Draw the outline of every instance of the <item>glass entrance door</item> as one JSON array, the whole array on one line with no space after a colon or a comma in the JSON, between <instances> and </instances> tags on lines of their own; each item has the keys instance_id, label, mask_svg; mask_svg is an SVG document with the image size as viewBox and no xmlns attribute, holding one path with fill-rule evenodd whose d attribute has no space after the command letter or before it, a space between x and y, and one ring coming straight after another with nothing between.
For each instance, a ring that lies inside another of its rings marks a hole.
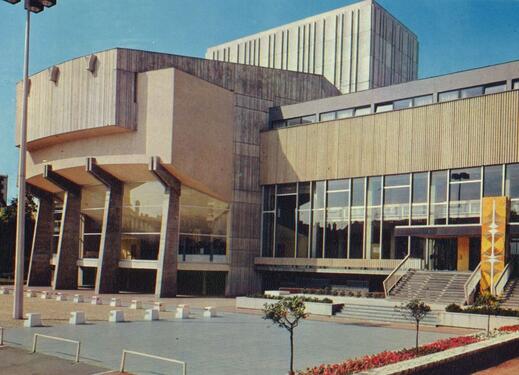
<instances>
[{"instance_id":1,"label":"glass entrance door","mask_svg":"<svg viewBox=\"0 0 519 375\"><path fill-rule=\"evenodd\" d=\"M435 239L431 241L432 245L432 249L430 257L430 263L433 270L457 270L457 238L449 238L447 239L443 238L441 239Z\"/></svg>"}]
</instances>

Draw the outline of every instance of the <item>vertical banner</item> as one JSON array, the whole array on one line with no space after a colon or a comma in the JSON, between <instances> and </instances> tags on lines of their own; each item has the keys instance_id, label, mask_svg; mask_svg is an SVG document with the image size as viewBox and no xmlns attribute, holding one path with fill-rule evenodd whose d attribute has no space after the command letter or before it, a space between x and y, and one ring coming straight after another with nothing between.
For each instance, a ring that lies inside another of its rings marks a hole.
<instances>
[{"instance_id":1,"label":"vertical banner","mask_svg":"<svg viewBox=\"0 0 519 375\"><path fill-rule=\"evenodd\" d=\"M481 242L481 277L480 288L481 292L490 292L495 296L495 285L505 266L506 232L508 213L507 197L486 197L482 199L481 227L482 231Z\"/></svg>"}]
</instances>

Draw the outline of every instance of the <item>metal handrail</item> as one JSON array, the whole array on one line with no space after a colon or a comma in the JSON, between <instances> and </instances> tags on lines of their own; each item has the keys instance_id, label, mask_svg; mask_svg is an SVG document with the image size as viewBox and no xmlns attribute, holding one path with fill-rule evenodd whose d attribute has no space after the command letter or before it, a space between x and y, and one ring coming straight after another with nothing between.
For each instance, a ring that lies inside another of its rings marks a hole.
<instances>
[{"instance_id":1,"label":"metal handrail","mask_svg":"<svg viewBox=\"0 0 519 375\"><path fill-rule=\"evenodd\" d=\"M390 282L396 274L410 258L411 254L409 253L393 270L386 278L383 282L385 297L388 297L390 292L392 288L396 285L403 275L403 274L396 278L395 278L394 282Z\"/></svg>"},{"instance_id":2,"label":"metal handrail","mask_svg":"<svg viewBox=\"0 0 519 375\"><path fill-rule=\"evenodd\" d=\"M513 268L513 263L509 262L505 267L502 272L497 281L494 287L495 293L495 295L499 297L503 294L505 287L508 282L511 273Z\"/></svg>"},{"instance_id":3,"label":"metal handrail","mask_svg":"<svg viewBox=\"0 0 519 375\"><path fill-rule=\"evenodd\" d=\"M125 363L127 353L128 354L132 354L145 357L174 363L182 365L182 374L185 375L187 374L187 366L186 362L181 361L169 358L162 357L154 355L139 352L126 350L123 350L122 354L120 370L121 373L124 373Z\"/></svg>"},{"instance_id":4,"label":"metal handrail","mask_svg":"<svg viewBox=\"0 0 519 375\"><path fill-rule=\"evenodd\" d=\"M465 303L467 304L471 304L473 303L473 299L475 292L475 290L478 284L481 279L481 262L480 262L464 284L464 289Z\"/></svg>"},{"instance_id":5,"label":"metal handrail","mask_svg":"<svg viewBox=\"0 0 519 375\"><path fill-rule=\"evenodd\" d=\"M0 346L3 346L4 340L4 328L2 327L0 327Z\"/></svg>"},{"instance_id":6,"label":"metal handrail","mask_svg":"<svg viewBox=\"0 0 519 375\"><path fill-rule=\"evenodd\" d=\"M75 360L76 364L77 363L79 362L80 352L80 348L81 344L80 341L62 338L60 337L50 336L42 334L37 333L35 334L34 335L33 342L32 353L35 353L37 345L38 337L41 337L54 340L73 343L77 345Z\"/></svg>"}]
</instances>

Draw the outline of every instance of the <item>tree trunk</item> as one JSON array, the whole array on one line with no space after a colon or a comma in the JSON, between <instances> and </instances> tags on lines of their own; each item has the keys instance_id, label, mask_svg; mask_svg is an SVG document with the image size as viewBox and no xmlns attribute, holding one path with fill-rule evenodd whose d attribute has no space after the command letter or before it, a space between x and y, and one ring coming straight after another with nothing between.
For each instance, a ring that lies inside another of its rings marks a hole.
<instances>
[{"instance_id":1,"label":"tree trunk","mask_svg":"<svg viewBox=\"0 0 519 375\"><path fill-rule=\"evenodd\" d=\"M418 355L419 345L419 320L416 320L416 337L415 344L416 352Z\"/></svg>"},{"instance_id":2,"label":"tree trunk","mask_svg":"<svg viewBox=\"0 0 519 375\"><path fill-rule=\"evenodd\" d=\"M293 330L294 329L290 330L290 369L289 373L290 375L294 375L293 364L294 351L293 344Z\"/></svg>"},{"instance_id":3,"label":"tree trunk","mask_svg":"<svg viewBox=\"0 0 519 375\"><path fill-rule=\"evenodd\" d=\"M487 335L489 335L490 331L490 314L488 314L487 319Z\"/></svg>"}]
</instances>

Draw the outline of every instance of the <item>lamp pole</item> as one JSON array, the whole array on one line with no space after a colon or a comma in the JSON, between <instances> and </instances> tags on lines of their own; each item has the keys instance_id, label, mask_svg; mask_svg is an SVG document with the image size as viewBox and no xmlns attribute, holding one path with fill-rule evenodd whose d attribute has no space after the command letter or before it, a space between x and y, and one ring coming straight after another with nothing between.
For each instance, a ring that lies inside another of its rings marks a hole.
<instances>
[{"instance_id":1,"label":"lamp pole","mask_svg":"<svg viewBox=\"0 0 519 375\"><path fill-rule=\"evenodd\" d=\"M15 261L15 279L14 284L13 319L23 319L23 298L24 276L25 246L25 231L26 213L25 209L26 197L26 152L28 103L29 83L29 58L30 36L30 24L31 12L36 13L43 11L44 7L50 7L56 5L56 0L24 0L24 6L26 13L25 36L24 57L23 80L22 119L21 119L18 174L18 196L17 219ZM21 0L4 0L14 5Z\"/></svg>"}]
</instances>

